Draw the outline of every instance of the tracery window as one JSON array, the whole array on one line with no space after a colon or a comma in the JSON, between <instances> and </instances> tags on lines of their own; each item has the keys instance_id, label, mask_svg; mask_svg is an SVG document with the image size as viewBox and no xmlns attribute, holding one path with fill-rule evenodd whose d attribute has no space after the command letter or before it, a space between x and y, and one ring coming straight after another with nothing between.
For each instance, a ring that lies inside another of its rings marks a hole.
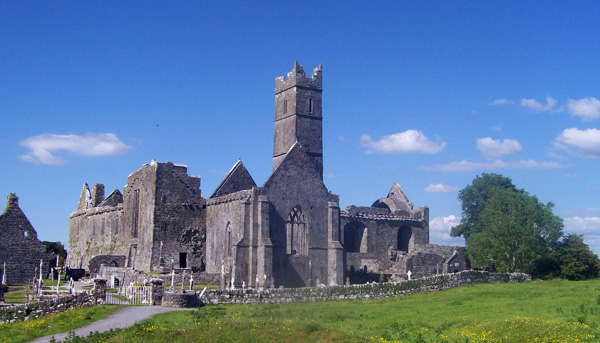
<instances>
[{"instance_id":1,"label":"tracery window","mask_svg":"<svg viewBox=\"0 0 600 343\"><path fill-rule=\"evenodd\" d=\"M286 226L286 233L287 237L286 252L289 255L308 255L308 231L304 216L299 206L295 206L289 214Z\"/></svg>"}]
</instances>

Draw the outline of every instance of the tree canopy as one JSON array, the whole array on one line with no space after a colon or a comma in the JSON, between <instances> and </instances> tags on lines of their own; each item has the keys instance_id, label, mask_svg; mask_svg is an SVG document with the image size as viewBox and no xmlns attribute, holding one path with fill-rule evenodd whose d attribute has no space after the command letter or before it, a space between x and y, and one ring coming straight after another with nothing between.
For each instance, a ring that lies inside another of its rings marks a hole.
<instances>
[{"instance_id":1,"label":"tree canopy","mask_svg":"<svg viewBox=\"0 0 600 343\"><path fill-rule=\"evenodd\" d=\"M558 258L560 266L560 276L570 280L580 280L600 277L600 262L597 255L584 243L582 235L576 235L570 234L565 236L558 251Z\"/></svg>"},{"instance_id":2,"label":"tree canopy","mask_svg":"<svg viewBox=\"0 0 600 343\"><path fill-rule=\"evenodd\" d=\"M472 267L501 272L521 272L528 273L535 277L543 277L558 276L573 280L592 278L600 276L600 261L584 242L581 235L567 235L563 237L563 219L553 214L554 203L541 204L537 197L529 195L525 190L515 188L511 179L498 174L483 174L475 178L472 183L459 192L458 197L462 204L463 216L459 225L452 228L451 236L461 236L465 238L467 255Z\"/></svg>"},{"instance_id":3,"label":"tree canopy","mask_svg":"<svg viewBox=\"0 0 600 343\"><path fill-rule=\"evenodd\" d=\"M490 197L495 194L496 189L505 189L524 194L524 190L517 190L513 184L511 179L498 174L490 173L492 174L484 173L482 175L475 178L472 183L460 191L458 197L462 204L462 218L460 224L452 228L451 235L454 237L463 236L467 242L472 233L476 232L476 225L479 220L479 216L485 204Z\"/></svg>"},{"instance_id":4,"label":"tree canopy","mask_svg":"<svg viewBox=\"0 0 600 343\"><path fill-rule=\"evenodd\" d=\"M67 252L64 246L61 242L58 242L42 241L42 244L45 245L46 249L46 253L53 253L57 256L59 256L60 261L58 262L62 263L66 260L67 254Z\"/></svg>"},{"instance_id":5,"label":"tree canopy","mask_svg":"<svg viewBox=\"0 0 600 343\"><path fill-rule=\"evenodd\" d=\"M540 273L540 269L552 259L553 249L554 244L561 238L563 225L562 219L552 214L553 203L549 203L545 205L539 202L535 196L530 196L523 192L517 192L504 188L496 188L488 198L473 227L473 231L467 242L467 250L473 267L491 269L501 272L523 272L536 275Z\"/></svg>"}]
</instances>

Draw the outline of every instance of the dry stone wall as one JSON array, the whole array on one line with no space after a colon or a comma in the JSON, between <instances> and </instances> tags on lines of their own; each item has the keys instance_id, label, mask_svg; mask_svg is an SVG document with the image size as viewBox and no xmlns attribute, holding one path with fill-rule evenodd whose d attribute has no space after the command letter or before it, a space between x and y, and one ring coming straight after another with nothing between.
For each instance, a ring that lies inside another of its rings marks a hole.
<instances>
[{"instance_id":1,"label":"dry stone wall","mask_svg":"<svg viewBox=\"0 0 600 343\"><path fill-rule=\"evenodd\" d=\"M206 305L276 303L305 302L342 300L374 299L402 296L421 292L443 290L471 284L520 282L530 281L531 277L527 274L517 273L492 273L480 271L465 271L453 274L446 274L418 279L395 282L349 285L343 286L273 289L262 291L254 289L221 291L222 290L207 290L200 300Z\"/></svg>"}]
</instances>

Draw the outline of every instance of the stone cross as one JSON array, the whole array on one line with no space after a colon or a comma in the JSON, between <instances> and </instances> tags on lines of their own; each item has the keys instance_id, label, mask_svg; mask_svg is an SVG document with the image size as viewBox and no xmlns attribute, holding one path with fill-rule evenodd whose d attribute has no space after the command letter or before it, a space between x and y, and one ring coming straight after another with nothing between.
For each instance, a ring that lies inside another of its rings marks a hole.
<instances>
[{"instance_id":1,"label":"stone cross","mask_svg":"<svg viewBox=\"0 0 600 343\"><path fill-rule=\"evenodd\" d=\"M163 249L163 241L160 241L160 246L159 261L159 265L160 267L164 267Z\"/></svg>"},{"instance_id":2,"label":"stone cross","mask_svg":"<svg viewBox=\"0 0 600 343\"><path fill-rule=\"evenodd\" d=\"M222 260L221 271L220 275L221 283L220 281L221 290L225 290L226 289L225 274L225 264L224 260Z\"/></svg>"},{"instance_id":3,"label":"stone cross","mask_svg":"<svg viewBox=\"0 0 600 343\"><path fill-rule=\"evenodd\" d=\"M58 278L57 277L57 281L56 292L57 296L59 295L60 281L60 274Z\"/></svg>"},{"instance_id":4,"label":"stone cross","mask_svg":"<svg viewBox=\"0 0 600 343\"><path fill-rule=\"evenodd\" d=\"M408 270L407 274L408 280L411 280L411 276L412 274L410 270Z\"/></svg>"},{"instance_id":5,"label":"stone cross","mask_svg":"<svg viewBox=\"0 0 600 343\"><path fill-rule=\"evenodd\" d=\"M6 262L4 262L3 273L2 280L2 284L7 284L6 273Z\"/></svg>"},{"instance_id":6,"label":"stone cross","mask_svg":"<svg viewBox=\"0 0 600 343\"><path fill-rule=\"evenodd\" d=\"M42 289L43 281L42 276L43 260L40 260L40 270L38 282L38 295L39 297L42 293Z\"/></svg>"},{"instance_id":7,"label":"stone cross","mask_svg":"<svg viewBox=\"0 0 600 343\"><path fill-rule=\"evenodd\" d=\"M169 292L173 292L174 290L174 269L171 269L171 286L169 288Z\"/></svg>"},{"instance_id":8,"label":"stone cross","mask_svg":"<svg viewBox=\"0 0 600 343\"><path fill-rule=\"evenodd\" d=\"M230 286L231 290L235 290L235 264L233 264L231 274L231 284Z\"/></svg>"},{"instance_id":9,"label":"stone cross","mask_svg":"<svg viewBox=\"0 0 600 343\"><path fill-rule=\"evenodd\" d=\"M192 292L194 289L194 281L193 274L191 274L189 282L189 287Z\"/></svg>"}]
</instances>

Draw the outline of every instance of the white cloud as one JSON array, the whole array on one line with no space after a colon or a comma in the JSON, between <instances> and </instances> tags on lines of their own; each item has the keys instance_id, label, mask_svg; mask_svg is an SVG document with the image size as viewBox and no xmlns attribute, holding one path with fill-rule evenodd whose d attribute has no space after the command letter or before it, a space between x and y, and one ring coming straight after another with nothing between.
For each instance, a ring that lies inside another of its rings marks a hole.
<instances>
[{"instance_id":1,"label":"white cloud","mask_svg":"<svg viewBox=\"0 0 600 343\"><path fill-rule=\"evenodd\" d=\"M435 243L450 244L464 246L464 238L460 237L450 237L451 228L456 225L460 224L460 218L452 215L445 217L437 217L431 220L429 225L430 229L430 242Z\"/></svg>"},{"instance_id":2,"label":"white cloud","mask_svg":"<svg viewBox=\"0 0 600 343\"><path fill-rule=\"evenodd\" d=\"M453 172L460 172L485 170L518 169L559 169L567 167L566 165L555 162L538 162L534 160L507 161L497 160L490 162L474 162L463 160L450 163L451 164L438 164L433 166L421 167L421 169L430 171Z\"/></svg>"},{"instance_id":3,"label":"white cloud","mask_svg":"<svg viewBox=\"0 0 600 343\"><path fill-rule=\"evenodd\" d=\"M566 106L569 113L573 116L577 116L581 117L584 121L588 121L595 120L600 118L600 100L594 97L589 97L578 100L568 99L568 103Z\"/></svg>"},{"instance_id":4,"label":"white cloud","mask_svg":"<svg viewBox=\"0 0 600 343\"><path fill-rule=\"evenodd\" d=\"M554 146L558 149L565 150L587 158L600 158L600 130L592 128L584 130L580 130L576 128L567 128L554 140Z\"/></svg>"},{"instance_id":5,"label":"white cloud","mask_svg":"<svg viewBox=\"0 0 600 343\"><path fill-rule=\"evenodd\" d=\"M369 149L366 152L370 153L374 151L376 152L389 153L407 153L411 152L420 153L433 154L442 151L447 144L438 140L438 142L434 142L428 139L421 131L413 130L407 130L405 132L384 136L378 141L373 141L369 135L363 134L360 139L363 145Z\"/></svg>"},{"instance_id":6,"label":"white cloud","mask_svg":"<svg viewBox=\"0 0 600 343\"><path fill-rule=\"evenodd\" d=\"M497 139L495 140L489 137L479 138L476 143L477 148L483 155L486 159L490 159L497 158L502 156L516 153L522 151L522 147L518 140L514 139L505 139L501 141Z\"/></svg>"},{"instance_id":7,"label":"white cloud","mask_svg":"<svg viewBox=\"0 0 600 343\"><path fill-rule=\"evenodd\" d=\"M505 99L503 98L499 98L501 99L497 99L490 103L490 105L494 105L492 106L499 105L505 105L514 104L514 101Z\"/></svg>"},{"instance_id":8,"label":"white cloud","mask_svg":"<svg viewBox=\"0 0 600 343\"><path fill-rule=\"evenodd\" d=\"M73 135L67 135L45 134L30 137L20 142L19 144L32 150L29 154L19 156L22 161L33 163L39 163L51 165L61 165L65 163L63 159L54 155L55 152L61 150L73 153L82 156L113 156L122 154L132 148L118 139L116 135L111 133L101 133L99 134L89 133L83 136Z\"/></svg>"},{"instance_id":9,"label":"white cloud","mask_svg":"<svg viewBox=\"0 0 600 343\"><path fill-rule=\"evenodd\" d=\"M589 245L591 249L598 253L600 252L600 217L568 217L564 218L564 230L563 230L565 234L584 234L584 239L585 243Z\"/></svg>"},{"instance_id":10,"label":"white cloud","mask_svg":"<svg viewBox=\"0 0 600 343\"><path fill-rule=\"evenodd\" d=\"M534 111L539 112L551 111L557 103L557 101L551 97L549 96L547 97L546 98L546 105L541 104L543 103L538 102L534 99L527 99L525 98L521 99L521 106L529 108Z\"/></svg>"},{"instance_id":11,"label":"white cloud","mask_svg":"<svg viewBox=\"0 0 600 343\"><path fill-rule=\"evenodd\" d=\"M439 184L431 184L425 188L425 191L429 193L445 193L458 192L459 188L451 186L442 184L441 183Z\"/></svg>"}]
</instances>

